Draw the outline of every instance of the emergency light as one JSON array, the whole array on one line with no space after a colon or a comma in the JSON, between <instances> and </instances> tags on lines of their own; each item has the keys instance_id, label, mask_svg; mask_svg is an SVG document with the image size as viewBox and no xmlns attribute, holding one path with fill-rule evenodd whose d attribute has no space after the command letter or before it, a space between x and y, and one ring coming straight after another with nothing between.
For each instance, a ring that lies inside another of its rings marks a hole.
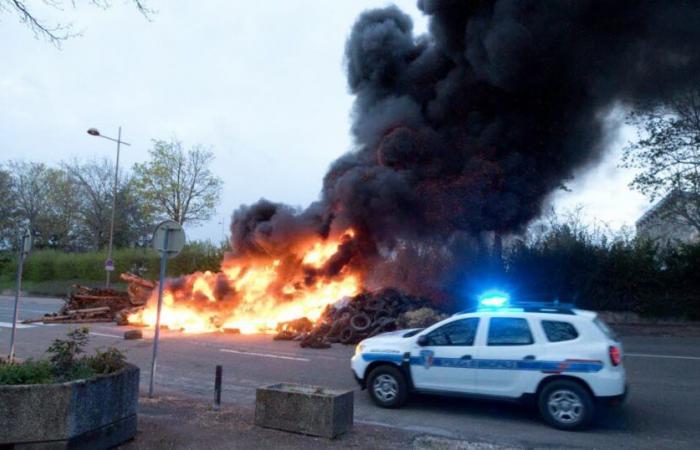
<instances>
[{"instance_id":1,"label":"emergency light","mask_svg":"<svg viewBox=\"0 0 700 450\"><path fill-rule=\"evenodd\" d=\"M510 299L508 294L500 291L490 291L481 295L478 300L480 307L485 308L500 308L507 307Z\"/></svg>"}]
</instances>

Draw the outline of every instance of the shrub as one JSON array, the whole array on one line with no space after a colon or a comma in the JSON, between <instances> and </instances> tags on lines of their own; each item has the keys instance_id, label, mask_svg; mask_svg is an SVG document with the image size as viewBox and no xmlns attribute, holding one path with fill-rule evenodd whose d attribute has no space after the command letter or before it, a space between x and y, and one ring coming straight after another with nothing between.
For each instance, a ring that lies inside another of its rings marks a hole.
<instances>
[{"instance_id":1,"label":"shrub","mask_svg":"<svg viewBox=\"0 0 700 450\"><path fill-rule=\"evenodd\" d=\"M64 280L102 281L105 276L104 263L107 258L106 252L65 253L53 250L37 250L28 256L24 265L24 281L37 282ZM210 242L195 242L186 244L179 256L168 261L167 276L177 276L198 271L218 270L224 255L224 246L213 246ZM114 279L122 272L136 272L142 276L155 279L159 276L160 256L150 248L123 248L114 251L115 274ZM16 255L4 254L0 256L0 279L14 279L17 266Z\"/></svg>"},{"instance_id":2,"label":"shrub","mask_svg":"<svg viewBox=\"0 0 700 450\"><path fill-rule=\"evenodd\" d=\"M77 364L78 356L84 352L84 348L87 344L89 339L89 327L81 327L70 331L67 335L69 339L55 339L48 349L49 359L54 369L54 375L59 379L67 377L79 364Z\"/></svg>"},{"instance_id":3,"label":"shrub","mask_svg":"<svg viewBox=\"0 0 700 450\"><path fill-rule=\"evenodd\" d=\"M49 383L53 381L53 375L52 366L49 361L41 361L27 360L20 364L4 364L0 363L0 385L42 384L43 383Z\"/></svg>"},{"instance_id":4,"label":"shrub","mask_svg":"<svg viewBox=\"0 0 700 450\"><path fill-rule=\"evenodd\" d=\"M124 353L114 347L110 347L104 350L96 349L96 355L86 358L89 365L93 372L97 374L107 374L115 372L119 370L125 366L126 358Z\"/></svg>"},{"instance_id":5,"label":"shrub","mask_svg":"<svg viewBox=\"0 0 700 450\"><path fill-rule=\"evenodd\" d=\"M118 349L111 347L104 350L97 349L94 356L84 356L85 348L89 339L89 330L86 326L70 331L67 339L56 339L49 347L47 351L49 355L48 360L34 361L30 360L17 364L4 364L0 362L0 384L36 384L71 381L81 379L89 379L99 375L112 373L119 370L125 366L125 355Z\"/></svg>"}]
</instances>

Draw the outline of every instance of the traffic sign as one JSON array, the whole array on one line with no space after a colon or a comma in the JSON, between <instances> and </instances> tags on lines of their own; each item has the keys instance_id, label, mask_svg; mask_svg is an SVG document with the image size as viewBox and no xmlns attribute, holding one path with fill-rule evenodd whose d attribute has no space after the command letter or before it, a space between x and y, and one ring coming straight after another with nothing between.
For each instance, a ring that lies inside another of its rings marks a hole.
<instances>
[{"instance_id":1,"label":"traffic sign","mask_svg":"<svg viewBox=\"0 0 700 450\"><path fill-rule=\"evenodd\" d=\"M115 270L113 261L111 259L107 259L105 262L105 270L108 271L113 271Z\"/></svg>"},{"instance_id":2,"label":"traffic sign","mask_svg":"<svg viewBox=\"0 0 700 450\"><path fill-rule=\"evenodd\" d=\"M25 256L29 254L31 250L32 244L32 235L31 233L28 229L23 236L22 241L22 252L23 252Z\"/></svg>"},{"instance_id":3,"label":"traffic sign","mask_svg":"<svg viewBox=\"0 0 700 450\"><path fill-rule=\"evenodd\" d=\"M158 225L155 230L153 235L152 244L153 248L161 254L165 251L169 259L170 259L178 255L184 246L186 241L185 232L180 224L172 220L166 220ZM167 242L165 238L166 230L168 234ZM163 247L167 244L167 248Z\"/></svg>"},{"instance_id":4,"label":"traffic sign","mask_svg":"<svg viewBox=\"0 0 700 450\"><path fill-rule=\"evenodd\" d=\"M153 398L154 388L154 382L157 365L157 359L163 297L167 264L167 260L178 255L184 246L186 238L184 231L179 223L171 220L166 220L158 225L154 233L152 242L153 248L161 254L160 273L158 287L158 298L155 331L153 341L153 352L151 364L149 387L149 398Z\"/></svg>"}]
</instances>

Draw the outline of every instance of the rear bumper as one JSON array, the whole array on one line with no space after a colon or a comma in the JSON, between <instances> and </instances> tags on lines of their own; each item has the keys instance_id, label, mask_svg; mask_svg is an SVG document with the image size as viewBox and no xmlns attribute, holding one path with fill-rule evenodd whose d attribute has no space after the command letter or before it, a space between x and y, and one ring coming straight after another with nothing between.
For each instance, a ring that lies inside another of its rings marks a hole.
<instances>
[{"instance_id":1,"label":"rear bumper","mask_svg":"<svg viewBox=\"0 0 700 450\"><path fill-rule=\"evenodd\" d=\"M623 393L618 395L610 396L605 396L597 397L597 401L602 404L606 406L617 406L622 405L625 401L627 397L629 390L629 386L626 384Z\"/></svg>"}]
</instances>

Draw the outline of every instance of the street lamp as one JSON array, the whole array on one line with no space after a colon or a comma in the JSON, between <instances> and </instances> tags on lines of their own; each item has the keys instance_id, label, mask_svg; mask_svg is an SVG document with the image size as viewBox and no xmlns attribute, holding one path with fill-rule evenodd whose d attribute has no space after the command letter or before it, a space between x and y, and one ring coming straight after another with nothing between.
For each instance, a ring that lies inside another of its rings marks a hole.
<instances>
[{"instance_id":1,"label":"street lamp","mask_svg":"<svg viewBox=\"0 0 700 450\"><path fill-rule=\"evenodd\" d=\"M114 269L114 265L112 259L113 242L114 224L115 218L116 200L118 180L118 174L120 151L120 145L130 146L130 144L123 141L121 141L121 125L118 129L118 138L116 139L103 135L95 128L91 128L87 130L87 133L92 136L101 137L117 143L117 150L113 191L113 197L110 228L108 254L106 262L105 260L106 282L105 287L108 288L110 283L110 274Z\"/></svg>"}]
</instances>

